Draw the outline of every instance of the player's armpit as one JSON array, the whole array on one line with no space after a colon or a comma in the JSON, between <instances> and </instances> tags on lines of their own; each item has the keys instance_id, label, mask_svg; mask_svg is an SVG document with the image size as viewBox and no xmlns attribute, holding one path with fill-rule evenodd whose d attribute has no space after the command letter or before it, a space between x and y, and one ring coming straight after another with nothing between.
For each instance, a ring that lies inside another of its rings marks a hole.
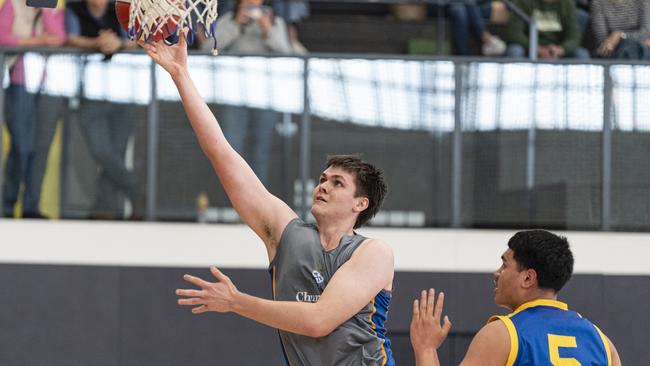
<instances>
[{"instance_id":1,"label":"player's armpit","mask_svg":"<svg viewBox=\"0 0 650 366\"><path fill-rule=\"evenodd\" d=\"M314 332L319 336L324 336L330 333L345 321L353 316L366 305L373 300L378 293L391 285L394 273L394 259L392 249L388 244L379 240L369 239L360 246L346 263L339 268L326 287L320 299L316 304L318 317L318 328Z\"/></svg>"},{"instance_id":2,"label":"player's armpit","mask_svg":"<svg viewBox=\"0 0 650 366\"><path fill-rule=\"evenodd\" d=\"M505 325L502 321L498 320L489 323L480 330L473 339L465 356L460 366L502 366L506 364L510 350L510 338Z\"/></svg>"},{"instance_id":3,"label":"player's armpit","mask_svg":"<svg viewBox=\"0 0 650 366\"><path fill-rule=\"evenodd\" d=\"M211 160L214 168L234 208L241 218L264 242L270 262L273 259L282 233L288 223L298 216L287 204L269 192L264 186L244 159L229 146L224 151L220 152Z\"/></svg>"}]
</instances>

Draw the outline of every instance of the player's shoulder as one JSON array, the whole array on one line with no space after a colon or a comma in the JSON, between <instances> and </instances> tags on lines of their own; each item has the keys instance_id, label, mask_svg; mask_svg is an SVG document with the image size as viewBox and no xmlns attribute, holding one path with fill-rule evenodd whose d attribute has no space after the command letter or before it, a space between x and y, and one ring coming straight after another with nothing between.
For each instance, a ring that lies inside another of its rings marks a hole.
<instances>
[{"instance_id":1,"label":"player's shoulder","mask_svg":"<svg viewBox=\"0 0 650 366\"><path fill-rule=\"evenodd\" d=\"M482 327L473 339L461 366L488 365L504 365L510 356L511 346L511 338L505 322L507 318L503 318L499 317Z\"/></svg>"},{"instance_id":2,"label":"player's shoulder","mask_svg":"<svg viewBox=\"0 0 650 366\"><path fill-rule=\"evenodd\" d=\"M384 255L393 255L393 250L391 246L385 241L380 239L370 238L366 238L362 243L359 248L360 250L377 252Z\"/></svg>"},{"instance_id":3,"label":"player's shoulder","mask_svg":"<svg viewBox=\"0 0 650 366\"><path fill-rule=\"evenodd\" d=\"M390 268L394 267L394 257L393 250L387 242L379 239L365 238L363 241L354 251L351 258L356 263L373 263L384 268Z\"/></svg>"}]
</instances>

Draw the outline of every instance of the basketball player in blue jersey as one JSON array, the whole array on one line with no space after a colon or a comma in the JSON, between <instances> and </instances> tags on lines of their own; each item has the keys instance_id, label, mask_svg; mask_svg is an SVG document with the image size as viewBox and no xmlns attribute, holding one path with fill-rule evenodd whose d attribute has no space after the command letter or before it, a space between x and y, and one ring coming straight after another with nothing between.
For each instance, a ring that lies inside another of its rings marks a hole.
<instances>
[{"instance_id":1,"label":"basketball player in blue jersey","mask_svg":"<svg viewBox=\"0 0 650 366\"><path fill-rule=\"evenodd\" d=\"M212 266L211 271L218 281L213 283L187 274L184 278L199 289L178 289L179 304L193 306L192 312L196 314L208 312L233 312L279 330L284 353L289 365L331 366L336 365L395 365L384 325L390 301L394 269L392 249L383 241L359 236L354 230L370 220L380 208L386 192L386 187L381 171L353 156L331 156L314 190L311 211L316 220L316 225L306 224L281 200L269 193L244 160L227 142L215 118L197 90L188 72L186 42L182 38L176 46L139 43L155 61L169 73L180 94L188 119L235 209L243 220L264 242L268 255L273 283L273 300L262 299L240 292L228 277Z\"/></svg>"},{"instance_id":2,"label":"basketball player in blue jersey","mask_svg":"<svg viewBox=\"0 0 650 366\"><path fill-rule=\"evenodd\" d=\"M621 362L613 343L592 323L577 313L568 309L568 305L557 300L557 294L571 276L573 268L573 256L566 239L543 230L517 232L509 241L508 248L501 257L503 265L494 273L495 303L514 311L507 316L493 316L474 338L461 365L466 366L540 365L591 366L620 366ZM446 316L441 326L444 294L440 293L434 305L434 289L428 292L423 291L420 300L414 300L411 327L411 340L415 352L417 366L438 366L437 348L442 344L452 325Z\"/></svg>"}]
</instances>

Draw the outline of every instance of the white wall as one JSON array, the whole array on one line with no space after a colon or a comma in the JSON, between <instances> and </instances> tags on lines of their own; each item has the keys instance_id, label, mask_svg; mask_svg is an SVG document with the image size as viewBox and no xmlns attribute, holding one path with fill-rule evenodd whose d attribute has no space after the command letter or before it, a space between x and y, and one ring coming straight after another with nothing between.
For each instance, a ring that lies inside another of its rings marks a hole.
<instances>
[{"instance_id":1,"label":"white wall","mask_svg":"<svg viewBox=\"0 0 650 366\"><path fill-rule=\"evenodd\" d=\"M225 268L266 268L268 261L261 242L245 225L210 225L167 223L138 223L63 221L0 220L0 263L99 265L180 267L204 267L215 265ZM515 230L396 229L369 228L360 231L364 235L385 240L394 247L396 269L404 271L459 272L491 272L500 265L500 256L507 247L507 241ZM629 275L650 275L650 233L565 232L561 233L569 238L576 260L574 273Z\"/></svg>"}]
</instances>

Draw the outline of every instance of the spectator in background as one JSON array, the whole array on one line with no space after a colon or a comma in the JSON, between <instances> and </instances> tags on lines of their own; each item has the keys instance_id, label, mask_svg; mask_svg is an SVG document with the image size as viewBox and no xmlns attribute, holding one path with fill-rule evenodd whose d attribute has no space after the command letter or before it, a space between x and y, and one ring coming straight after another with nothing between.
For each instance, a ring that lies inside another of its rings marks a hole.
<instances>
[{"instance_id":1,"label":"spectator in background","mask_svg":"<svg viewBox=\"0 0 650 366\"><path fill-rule=\"evenodd\" d=\"M287 28L290 46L293 53L300 54L306 54L308 51L299 40L299 36L297 27L299 23L310 15L309 0L273 0L273 9L276 14L284 19L287 24Z\"/></svg>"},{"instance_id":2,"label":"spectator in background","mask_svg":"<svg viewBox=\"0 0 650 366\"><path fill-rule=\"evenodd\" d=\"M507 48L505 42L488 31L485 24L490 21L492 10L492 0L468 0L464 2L452 2L446 6L446 12L452 23L453 31L452 35L455 54L460 55L470 55L470 33L481 41L481 50L484 56L501 56Z\"/></svg>"},{"instance_id":3,"label":"spectator in background","mask_svg":"<svg viewBox=\"0 0 650 366\"><path fill-rule=\"evenodd\" d=\"M592 19L592 27L598 47L595 52L602 57L625 59L650 59L650 1L646 0L593 0L591 13Z\"/></svg>"},{"instance_id":4,"label":"spectator in background","mask_svg":"<svg viewBox=\"0 0 650 366\"><path fill-rule=\"evenodd\" d=\"M103 219L122 218L124 198L122 194L129 198L133 207L133 217L141 218L143 208L143 198L136 181L135 175L126 167L125 158L127 146L135 125L133 120L128 116L128 109L126 105L117 106L108 102L83 100L80 107L81 125L89 148L99 168L97 178L94 207L90 218ZM75 47L98 51L104 54L108 60L112 54L122 49L136 47L135 42L129 41L117 20L113 3L108 0L88 0L81 2L69 3L66 15L66 25L69 35L68 45Z\"/></svg>"},{"instance_id":5,"label":"spectator in background","mask_svg":"<svg viewBox=\"0 0 650 366\"><path fill-rule=\"evenodd\" d=\"M583 38L587 31L589 23L589 16L590 0L576 0L576 16L579 26L580 31L583 36Z\"/></svg>"},{"instance_id":6,"label":"spectator in background","mask_svg":"<svg viewBox=\"0 0 650 366\"><path fill-rule=\"evenodd\" d=\"M11 145L6 167L3 191L3 217L13 217L15 206L18 200L21 184L24 188L22 216L28 218L44 218L38 210L42 174L34 171L35 138L42 134L38 131L49 121L39 120L37 115L38 95L28 91L26 87L26 72L22 54L8 59L10 82L5 95L5 116L11 140ZM0 46L17 47L57 47L65 43L64 12L58 9L44 9L28 7L24 0L0 0ZM48 122L54 122L54 118L45 116L53 120ZM47 149L43 154L47 155Z\"/></svg>"},{"instance_id":7,"label":"spectator in background","mask_svg":"<svg viewBox=\"0 0 650 366\"><path fill-rule=\"evenodd\" d=\"M285 22L279 17L275 16L272 9L263 5L263 0L237 0L233 11L223 15L218 19L216 30L217 44L220 50L226 52L266 54L287 54L291 53ZM236 105L224 105L221 126L226 137L234 149L247 159L253 170L263 183L267 183L269 153L271 146L275 123L279 120L279 114L271 110L254 108ZM212 46L209 41L203 44L204 50Z\"/></svg>"},{"instance_id":8,"label":"spectator in background","mask_svg":"<svg viewBox=\"0 0 650 366\"><path fill-rule=\"evenodd\" d=\"M291 49L289 44L286 24L280 17L276 17L271 8L263 5L263 0L237 0L233 10L219 17L216 28L217 44L221 51L241 53L290 53ZM203 48L207 49L212 45L204 43Z\"/></svg>"},{"instance_id":9,"label":"spectator in background","mask_svg":"<svg viewBox=\"0 0 650 366\"><path fill-rule=\"evenodd\" d=\"M536 21L538 27L539 41L537 52L539 58L545 60L553 60L561 58L574 58L586 60L590 58L589 52L580 46L581 42L581 35L576 17L576 9L574 0L514 0L513 3ZM523 58L527 56L529 47L528 24L518 16L510 16L508 22L508 38L509 44L505 54L509 57Z\"/></svg>"}]
</instances>

